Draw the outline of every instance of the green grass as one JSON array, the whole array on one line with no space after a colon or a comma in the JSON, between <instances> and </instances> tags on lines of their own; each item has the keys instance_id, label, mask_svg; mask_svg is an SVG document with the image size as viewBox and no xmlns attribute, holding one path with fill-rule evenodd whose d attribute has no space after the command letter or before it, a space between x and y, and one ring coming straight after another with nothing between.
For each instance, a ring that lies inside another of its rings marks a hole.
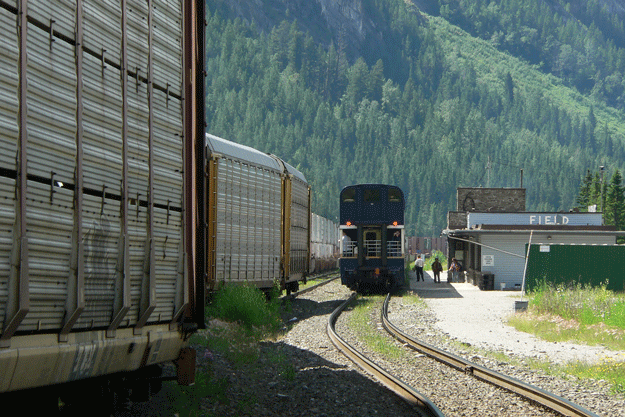
<instances>
[{"instance_id":1,"label":"green grass","mask_svg":"<svg viewBox=\"0 0 625 417\"><path fill-rule=\"evenodd\" d=\"M226 378L216 380L206 373L198 373L196 376L195 385L191 386L181 386L174 382L167 382L168 396L173 409L176 415L183 417L208 416L209 414L202 407L202 402L211 402L215 401L226 402L228 401L226 393L228 383Z\"/></svg>"},{"instance_id":2,"label":"green grass","mask_svg":"<svg viewBox=\"0 0 625 417\"><path fill-rule=\"evenodd\" d=\"M256 403L256 397L253 391L241 398L237 404L230 404L227 393L229 385L227 378L214 375L211 365L215 355L220 355L241 372L247 372L252 379L259 363L261 353L260 342L276 337L284 328L280 313L291 306L288 302L284 303L278 296L279 292L275 289L272 297L268 302L264 293L255 287L229 285L222 288L207 307L208 328L200 331L192 336L190 343L199 353L200 359L197 366L195 386L183 387L173 383L168 383L167 387L173 410L180 416L214 416L207 409L210 404L217 402L231 406L235 410L245 413ZM288 361L286 355L278 353L265 359L285 381L293 381L296 373L294 365Z\"/></svg>"},{"instance_id":3,"label":"green grass","mask_svg":"<svg viewBox=\"0 0 625 417\"><path fill-rule=\"evenodd\" d=\"M402 302L404 305L413 304L426 308L427 308L427 304L424 299L420 297L415 294L408 292L402 296Z\"/></svg>"},{"instance_id":4,"label":"green grass","mask_svg":"<svg viewBox=\"0 0 625 417\"><path fill-rule=\"evenodd\" d=\"M373 325L379 317L379 311L385 296L368 296L358 298L349 317L348 323L351 329L357 334L359 339L365 343L371 350L386 357L391 360L396 360L406 356L406 352L398 347L394 344L389 342L389 336L375 330L377 326Z\"/></svg>"},{"instance_id":5,"label":"green grass","mask_svg":"<svg viewBox=\"0 0 625 417\"><path fill-rule=\"evenodd\" d=\"M280 352L273 352L268 359L270 363L275 364L274 368L277 374L283 378L288 381L294 381L295 377L297 371L294 365L284 353Z\"/></svg>"},{"instance_id":6,"label":"green grass","mask_svg":"<svg viewBox=\"0 0 625 417\"><path fill-rule=\"evenodd\" d=\"M208 307L208 315L230 322L237 322L247 328L255 328L270 331L276 331L283 326L280 317L281 301L279 297L280 293L279 289L274 289L272 295L271 300L268 302L263 292L254 287L246 285L226 285L217 292L213 301Z\"/></svg>"},{"instance_id":7,"label":"green grass","mask_svg":"<svg viewBox=\"0 0 625 417\"><path fill-rule=\"evenodd\" d=\"M608 381L611 385L611 390L616 393L625 394L625 354L623 354L619 361L617 361L611 358L605 358L600 364L591 366L586 364L581 363L571 364L567 365L565 369L567 373L576 375L582 378L588 378Z\"/></svg>"},{"instance_id":8,"label":"green grass","mask_svg":"<svg viewBox=\"0 0 625 417\"><path fill-rule=\"evenodd\" d=\"M508 323L518 330L533 334L541 339L553 342L571 342L605 346L607 349L618 351L625 350L625 294L608 291L605 285L595 288L578 284L567 286L563 285L555 286L543 282L537 289L529 294L529 307L527 312L513 316ZM576 362L557 367L551 364L535 365L544 369L585 378L601 379L609 382L614 392L625 394L625 353L620 361L607 358L599 364Z\"/></svg>"},{"instance_id":9,"label":"green grass","mask_svg":"<svg viewBox=\"0 0 625 417\"><path fill-rule=\"evenodd\" d=\"M562 285L555 286L549 283L543 282L532 292L530 304L536 312L558 315L566 319L573 319L585 324L596 324L601 322L625 329L625 295L608 291L605 284L598 287L593 287L576 284L568 286Z\"/></svg>"}]
</instances>

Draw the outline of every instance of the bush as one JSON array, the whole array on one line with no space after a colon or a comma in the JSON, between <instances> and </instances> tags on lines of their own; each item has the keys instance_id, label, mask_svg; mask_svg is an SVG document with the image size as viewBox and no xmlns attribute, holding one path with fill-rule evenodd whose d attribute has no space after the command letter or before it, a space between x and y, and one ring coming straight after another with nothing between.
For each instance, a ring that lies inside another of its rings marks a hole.
<instances>
[{"instance_id":1,"label":"bush","mask_svg":"<svg viewBox=\"0 0 625 417\"><path fill-rule=\"evenodd\" d=\"M438 257L444 272L447 268L447 260L444 254L440 251L434 251L430 257L426 259L425 263L424 264L424 270L431 270L432 268L431 266L434 261L436 257Z\"/></svg>"},{"instance_id":2,"label":"bush","mask_svg":"<svg viewBox=\"0 0 625 417\"><path fill-rule=\"evenodd\" d=\"M556 286L543 280L531 294L530 304L536 312L540 313L557 315L567 319L573 319L584 325L591 325L603 322L608 325L625 329L625 298L607 289L607 284L596 287L574 283L568 285L560 284Z\"/></svg>"},{"instance_id":3,"label":"bush","mask_svg":"<svg viewBox=\"0 0 625 417\"><path fill-rule=\"evenodd\" d=\"M209 315L226 321L237 322L248 328L256 327L271 330L277 330L283 325L280 316L280 306L279 291L275 288L269 302L263 292L257 288L247 285L226 285L217 291L211 304L208 310Z\"/></svg>"}]
</instances>

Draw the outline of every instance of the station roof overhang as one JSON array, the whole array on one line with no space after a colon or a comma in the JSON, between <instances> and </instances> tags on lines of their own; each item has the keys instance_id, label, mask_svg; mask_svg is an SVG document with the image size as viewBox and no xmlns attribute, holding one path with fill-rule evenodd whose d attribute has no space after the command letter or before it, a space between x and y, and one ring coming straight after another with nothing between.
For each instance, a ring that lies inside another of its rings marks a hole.
<instances>
[{"instance_id":1,"label":"station roof overhang","mask_svg":"<svg viewBox=\"0 0 625 417\"><path fill-rule=\"evenodd\" d=\"M537 233L559 235L581 235L604 236L625 237L625 231L618 231L610 226L576 226L540 225L531 227L515 225L481 225L481 227L468 229L446 229L442 231L441 236L453 237L456 236L461 237L498 234L499 235L527 235L531 233Z\"/></svg>"}]
</instances>

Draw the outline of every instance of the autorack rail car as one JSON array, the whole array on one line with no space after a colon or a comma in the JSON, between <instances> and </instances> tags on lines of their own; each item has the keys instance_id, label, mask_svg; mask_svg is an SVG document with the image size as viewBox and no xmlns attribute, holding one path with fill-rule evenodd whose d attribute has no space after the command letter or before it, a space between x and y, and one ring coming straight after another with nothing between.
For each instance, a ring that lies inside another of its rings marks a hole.
<instances>
[{"instance_id":1,"label":"autorack rail car","mask_svg":"<svg viewBox=\"0 0 625 417\"><path fill-rule=\"evenodd\" d=\"M277 284L288 292L297 291L300 280L305 280L309 272L310 246L310 188L302 173L276 156L248 147L207 133L206 142L208 156L207 169L209 194L208 201L208 289L218 289L220 285L237 284L253 285L267 292Z\"/></svg>"},{"instance_id":2,"label":"autorack rail car","mask_svg":"<svg viewBox=\"0 0 625 417\"><path fill-rule=\"evenodd\" d=\"M337 263L339 251L339 228L337 223L329 219L313 213L311 225L311 258L310 273L319 273L337 268Z\"/></svg>"},{"instance_id":3,"label":"autorack rail car","mask_svg":"<svg viewBox=\"0 0 625 417\"><path fill-rule=\"evenodd\" d=\"M405 202L403 192L397 186L378 184L361 184L345 187L340 193L340 229L342 234L339 263L342 283L350 288L359 292L372 292L380 289L389 291L404 282L405 254L404 220Z\"/></svg>"},{"instance_id":4,"label":"autorack rail car","mask_svg":"<svg viewBox=\"0 0 625 417\"><path fill-rule=\"evenodd\" d=\"M204 60L204 1L86 0L77 1L20 0L0 3L0 62L0 283L0 392L18 395L28 389L48 386L50 391L27 394L19 404L21 412L34 405L53 413L60 395L66 404L88 402L93 409L105 410L112 402L113 393L146 392L155 386L160 363L176 362L181 376L192 382L194 368L181 366L195 354L187 348L187 339L203 316L203 257L198 248L202 202L204 128L203 86Z\"/></svg>"}]
</instances>

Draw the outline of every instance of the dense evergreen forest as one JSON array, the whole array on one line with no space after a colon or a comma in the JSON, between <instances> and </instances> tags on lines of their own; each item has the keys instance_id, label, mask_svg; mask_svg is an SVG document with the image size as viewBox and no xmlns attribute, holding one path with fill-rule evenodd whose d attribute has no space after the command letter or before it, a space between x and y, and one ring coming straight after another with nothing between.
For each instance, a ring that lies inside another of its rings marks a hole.
<instances>
[{"instance_id":1,"label":"dense evergreen forest","mask_svg":"<svg viewBox=\"0 0 625 417\"><path fill-rule=\"evenodd\" d=\"M313 211L330 218L338 219L338 195L342 187L356 183L390 183L400 186L406 194L408 234L435 236L446 226L446 211L455 210L457 186L521 187L527 188L527 209L541 211L568 210L579 205L588 172L606 166L606 181L625 166L625 35L622 14L615 13L609 0L510 0L504 1L460 0L353 0L377 32L366 33L359 45L347 45L344 39L354 39L343 31L325 33L310 20L300 21L287 7L295 0L265 0L275 8L285 8L269 29L261 29L255 22L238 18L226 0L207 0L207 126L210 133L280 156L305 174L313 188Z\"/></svg>"}]
</instances>

